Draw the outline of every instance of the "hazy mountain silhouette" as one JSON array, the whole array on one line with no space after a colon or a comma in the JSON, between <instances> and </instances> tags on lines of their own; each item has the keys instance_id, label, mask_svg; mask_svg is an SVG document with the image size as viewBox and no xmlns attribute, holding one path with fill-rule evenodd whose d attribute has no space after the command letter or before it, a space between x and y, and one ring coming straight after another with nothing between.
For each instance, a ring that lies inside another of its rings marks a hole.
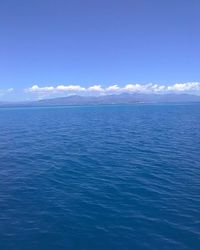
<instances>
[{"instance_id":1,"label":"hazy mountain silhouette","mask_svg":"<svg viewBox=\"0 0 200 250\"><path fill-rule=\"evenodd\" d=\"M144 94L136 93L132 94L124 93L122 94L117 95L93 96L81 96L75 95L64 97L54 98L50 99L46 99L35 101L24 102L12 103L6 103L0 102L0 106L37 106L72 105L96 105L117 104L121 104L144 103L165 103L192 102L200 102L200 96L187 94Z\"/></svg>"}]
</instances>

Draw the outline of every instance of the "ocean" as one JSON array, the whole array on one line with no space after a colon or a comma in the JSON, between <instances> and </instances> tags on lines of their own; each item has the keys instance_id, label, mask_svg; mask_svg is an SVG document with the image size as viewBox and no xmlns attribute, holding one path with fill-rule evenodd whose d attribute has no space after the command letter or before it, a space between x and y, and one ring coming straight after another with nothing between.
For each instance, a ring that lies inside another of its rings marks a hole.
<instances>
[{"instance_id":1,"label":"ocean","mask_svg":"<svg viewBox=\"0 0 200 250\"><path fill-rule=\"evenodd\" d=\"M134 104L136 105L102 106L90 106L27 108L0 108L0 250L141 250L149 249L154 250L166 249L181 250L200 250L200 104Z\"/></svg>"}]
</instances>

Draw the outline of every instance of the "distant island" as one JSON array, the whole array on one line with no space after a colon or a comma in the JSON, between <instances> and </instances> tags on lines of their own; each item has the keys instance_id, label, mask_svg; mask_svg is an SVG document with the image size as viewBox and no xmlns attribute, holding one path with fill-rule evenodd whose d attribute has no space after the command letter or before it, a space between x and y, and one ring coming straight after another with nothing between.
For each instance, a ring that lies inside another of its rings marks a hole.
<instances>
[{"instance_id":1,"label":"distant island","mask_svg":"<svg viewBox=\"0 0 200 250\"><path fill-rule=\"evenodd\" d=\"M112 95L92 96L85 96L73 95L65 97L54 98L50 99L44 99L35 101L17 102L0 102L0 107L11 107L15 106L22 107L29 107L50 106L54 106L77 105L111 105L142 103L181 103L200 102L200 96L187 94L147 94L135 93L133 94L123 93L118 95L116 94Z\"/></svg>"}]
</instances>

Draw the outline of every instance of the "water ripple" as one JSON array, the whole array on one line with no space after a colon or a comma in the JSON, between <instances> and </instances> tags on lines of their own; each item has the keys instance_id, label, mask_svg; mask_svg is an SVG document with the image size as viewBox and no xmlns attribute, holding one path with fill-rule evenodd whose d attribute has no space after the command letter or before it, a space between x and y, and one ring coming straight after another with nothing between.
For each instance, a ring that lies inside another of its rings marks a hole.
<instances>
[{"instance_id":1,"label":"water ripple","mask_svg":"<svg viewBox=\"0 0 200 250\"><path fill-rule=\"evenodd\" d=\"M200 240L200 182L200 105L146 105L95 107L77 107L14 109L0 109L0 249L11 250L77 249L86 250L172 249L199 250Z\"/></svg>"}]
</instances>

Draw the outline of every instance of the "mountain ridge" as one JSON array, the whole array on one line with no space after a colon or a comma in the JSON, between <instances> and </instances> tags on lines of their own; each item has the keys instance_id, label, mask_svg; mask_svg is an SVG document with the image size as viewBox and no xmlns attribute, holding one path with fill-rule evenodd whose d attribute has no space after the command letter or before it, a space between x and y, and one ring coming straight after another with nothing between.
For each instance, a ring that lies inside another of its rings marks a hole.
<instances>
[{"instance_id":1,"label":"mountain ridge","mask_svg":"<svg viewBox=\"0 0 200 250\"><path fill-rule=\"evenodd\" d=\"M193 102L200 102L200 96L188 94L151 94L133 93L135 94L127 93L123 93L118 95L114 94L112 95L92 96L85 96L73 95L65 97L59 97L39 100L35 101L13 102L0 102L0 107L17 106L23 107L26 106L30 107L39 106L54 106L77 105L94 105L123 104L146 103L179 103L184 102L182 103Z\"/></svg>"}]
</instances>

